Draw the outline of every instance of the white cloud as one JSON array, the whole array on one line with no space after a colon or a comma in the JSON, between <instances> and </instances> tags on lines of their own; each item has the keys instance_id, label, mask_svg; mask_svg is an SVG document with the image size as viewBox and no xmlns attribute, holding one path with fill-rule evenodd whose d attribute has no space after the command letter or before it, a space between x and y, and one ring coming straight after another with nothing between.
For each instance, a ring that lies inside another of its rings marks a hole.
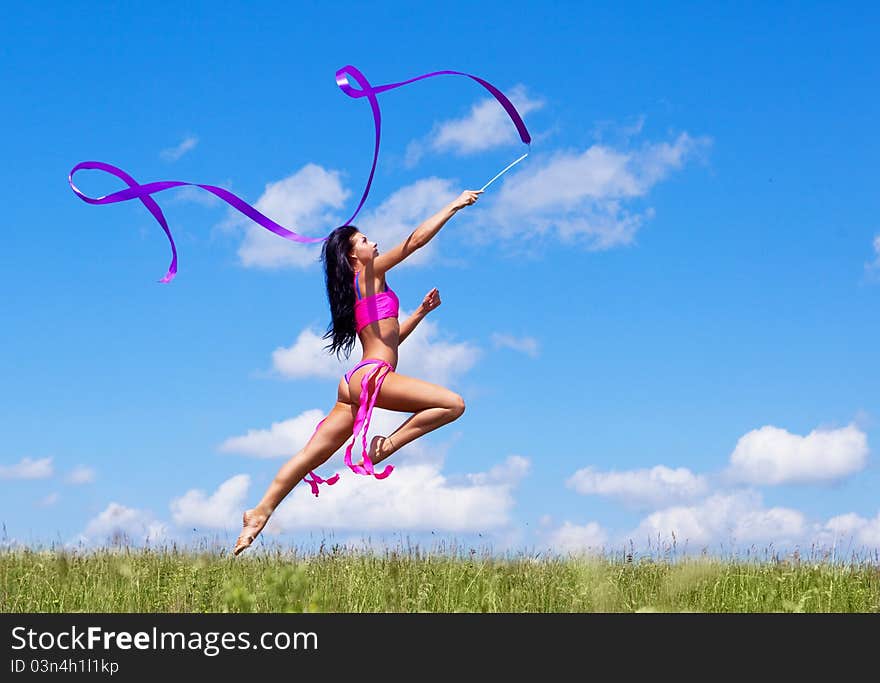
<instances>
[{"instance_id":1,"label":"white cloud","mask_svg":"<svg viewBox=\"0 0 880 683\"><path fill-rule=\"evenodd\" d=\"M173 193L167 199L168 202L186 203L192 203L207 207L215 207L225 204L222 200L212 193L198 187L190 186L182 186L175 189ZM232 180L227 179L224 183L212 183L230 191L233 184ZM222 226L230 229L232 223Z\"/></svg>"},{"instance_id":2,"label":"white cloud","mask_svg":"<svg viewBox=\"0 0 880 683\"><path fill-rule=\"evenodd\" d=\"M185 137L181 143L175 147L162 150L160 154L161 158L166 161L173 162L178 160L187 153L196 147L198 143L198 137L192 135Z\"/></svg>"},{"instance_id":3,"label":"white cloud","mask_svg":"<svg viewBox=\"0 0 880 683\"><path fill-rule=\"evenodd\" d=\"M208 496L201 490L191 489L182 496L171 501L170 507L175 523L182 526L194 526L200 529L224 529L240 525L245 503L245 499L250 483L250 477L244 473L232 477L222 483L212 495Z\"/></svg>"},{"instance_id":4,"label":"white cloud","mask_svg":"<svg viewBox=\"0 0 880 683\"><path fill-rule=\"evenodd\" d=\"M547 543L554 551L577 554L587 552L601 553L608 540L607 534L597 522L591 522L582 526L576 525L566 521L562 526L549 533Z\"/></svg>"},{"instance_id":5,"label":"white cloud","mask_svg":"<svg viewBox=\"0 0 880 683\"><path fill-rule=\"evenodd\" d=\"M696 475L686 468L672 469L661 465L648 469L621 471L599 472L590 466L579 470L567 480L566 485L581 494L605 496L618 499L630 504L642 506L659 506L691 499L704 495L708 489L708 485L704 477Z\"/></svg>"},{"instance_id":6,"label":"white cloud","mask_svg":"<svg viewBox=\"0 0 880 683\"><path fill-rule=\"evenodd\" d=\"M734 480L756 484L773 485L791 483L827 482L843 478L865 468L868 452L866 435L854 423L844 428L833 430L815 430L806 436L800 436L770 425L751 431L740 438L730 458L730 466L727 473Z\"/></svg>"},{"instance_id":7,"label":"white cloud","mask_svg":"<svg viewBox=\"0 0 880 683\"><path fill-rule=\"evenodd\" d=\"M41 507L48 507L53 505L57 503L60 498L59 494L56 492L52 492L43 498L37 501L37 505Z\"/></svg>"},{"instance_id":8,"label":"white cloud","mask_svg":"<svg viewBox=\"0 0 880 683\"><path fill-rule=\"evenodd\" d=\"M506 176L481 204L483 210L469 213L472 230L467 231L468 238L478 242L502 238L508 247L531 248L530 238L554 233L565 243L580 241L587 250L601 250L631 243L642 224L654 216L653 208L633 209L627 203L646 195L654 186L710 145L712 140L683 133L670 142L649 143L633 149L618 150L598 143L583 151L560 151L546 159L533 158ZM351 192L342 186L339 172L310 163L289 177L269 184L254 206L265 214L296 232L317 237L325 235L343 219L339 212ZM423 178L390 194L375 210L366 210L355 223L385 251L406 238L421 222L438 211L458 194L457 183L445 178ZM320 245L301 245L284 239L232 211L220 228L239 227L246 233L238 252L243 266L273 269L288 267L306 268L319 263ZM468 117L466 125L438 128L437 144L473 152L478 139L496 144L496 133L481 132L482 138L471 136L473 117ZM434 240L405 260L400 267L418 266L434 261L439 242ZM511 134L509 120L496 129ZM497 117L496 108L486 107ZM494 123L485 130L496 131Z\"/></svg>"},{"instance_id":9,"label":"white cloud","mask_svg":"<svg viewBox=\"0 0 880 683\"><path fill-rule=\"evenodd\" d=\"M487 473L477 473L464 478L461 484L454 484L441 473L439 462L417 463L411 461L398 465L388 479L377 480L340 470L342 479L333 487L323 487L319 498L315 499L307 486L298 486L272 516L266 528L271 533L314 528L374 531L389 530L453 532L482 532L502 529L510 525L514 499L511 492L528 470L528 460L512 455L504 464Z\"/></svg>"},{"instance_id":10,"label":"white cloud","mask_svg":"<svg viewBox=\"0 0 880 683\"><path fill-rule=\"evenodd\" d=\"M708 137L695 138L683 132L673 142L649 143L636 150L624 151L596 144L581 152L561 151L545 159L530 159L520 169L505 176L502 186L478 221L489 230L470 231L478 241L500 237L518 241L555 232L565 243L580 241L587 250L602 250L631 243L643 222L654 215L650 207L639 213L628 208L625 203L644 196L658 183L710 144Z\"/></svg>"},{"instance_id":11,"label":"white cloud","mask_svg":"<svg viewBox=\"0 0 880 683\"><path fill-rule=\"evenodd\" d=\"M854 549L861 547L880 548L880 512L872 519L866 519L854 513L843 514L832 518L818 528L816 534L819 540L827 546L851 543Z\"/></svg>"},{"instance_id":12,"label":"white cloud","mask_svg":"<svg viewBox=\"0 0 880 683\"><path fill-rule=\"evenodd\" d=\"M595 125L593 131L594 136L599 142L610 137L627 143L631 138L642 132L646 119L645 115L640 115L629 123L622 123L612 120L598 121Z\"/></svg>"},{"instance_id":13,"label":"white cloud","mask_svg":"<svg viewBox=\"0 0 880 683\"><path fill-rule=\"evenodd\" d=\"M551 207L574 208L586 198L594 200L630 198L643 195L652 184L641 178L637 171L641 157L599 145L593 145L582 153L558 152L548 160L527 165L515 175L508 176L500 193L504 204L510 207L512 211L531 213ZM691 139L683 133L678 144L682 156Z\"/></svg>"},{"instance_id":14,"label":"white cloud","mask_svg":"<svg viewBox=\"0 0 880 683\"><path fill-rule=\"evenodd\" d=\"M85 466L78 466L69 473L67 477L67 482L76 485L91 483L96 479L96 471L92 468Z\"/></svg>"},{"instance_id":15,"label":"white cloud","mask_svg":"<svg viewBox=\"0 0 880 683\"><path fill-rule=\"evenodd\" d=\"M365 212L356 221L359 229L373 241L377 242L380 252L386 251L405 239L422 222L439 211L460 194L454 190L451 180L434 177L428 177L403 187L393 193L374 210ZM417 266L432 262L439 242L436 238L412 254L396 268Z\"/></svg>"},{"instance_id":16,"label":"white cloud","mask_svg":"<svg viewBox=\"0 0 880 683\"><path fill-rule=\"evenodd\" d=\"M820 549L843 548L855 551L880 548L880 513L872 519L866 519L854 513L838 515L823 522L809 522L802 511L784 507L764 507L761 495L756 490L741 490L734 492L718 492L691 506L674 506L659 510L645 517L636 529L618 540L623 543L631 540L636 543L671 543L674 535L678 547L695 552L710 546L731 544L740 550L752 544L790 550L797 546L804 548L813 547Z\"/></svg>"},{"instance_id":17,"label":"white cloud","mask_svg":"<svg viewBox=\"0 0 880 683\"><path fill-rule=\"evenodd\" d=\"M506 111L494 97L487 97L473 105L468 115L458 119L449 120L436 124L426 138L410 142L406 151L405 164L412 167L428 150L439 151L452 151L458 154L468 154L478 152L505 145L517 144L519 140L517 132ZM523 118L527 113L540 109L545 104L542 100L529 98L523 85L516 85L506 94Z\"/></svg>"},{"instance_id":18,"label":"white cloud","mask_svg":"<svg viewBox=\"0 0 880 683\"><path fill-rule=\"evenodd\" d=\"M312 237L324 237L343 219L334 211L340 209L351 193L341 185L339 172L325 169L317 164L309 163L295 173L279 181L268 183L265 190L254 205L256 209L277 223L299 234ZM222 227L241 226L245 228L245 237L237 252L244 267L275 269L289 266L307 268L319 262L321 243L310 245L290 241L254 223L237 212L230 211L230 217Z\"/></svg>"},{"instance_id":19,"label":"white cloud","mask_svg":"<svg viewBox=\"0 0 880 683\"><path fill-rule=\"evenodd\" d=\"M496 465L487 472L467 474L466 477L471 483L477 486L496 485L509 486L513 486L526 476L530 469L530 461L525 457L516 455L512 455L507 458L503 464Z\"/></svg>"},{"instance_id":20,"label":"white cloud","mask_svg":"<svg viewBox=\"0 0 880 683\"><path fill-rule=\"evenodd\" d=\"M874 237L873 243L873 247L875 254L874 260L866 265L866 269L870 271L880 271L880 233Z\"/></svg>"},{"instance_id":21,"label":"white cloud","mask_svg":"<svg viewBox=\"0 0 880 683\"><path fill-rule=\"evenodd\" d=\"M776 542L780 540L795 539L806 531L804 515L799 511L789 508L775 507L770 509L759 509L746 512L737 519L733 532L735 538L757 541L760 540Z\"/></svg>"},{"instance_id":22,"label":"white cloud","mask_svg":"<svg viewBox=\"0 0 880 683\"><path fill-rule=\"evenodd\" d=\"M168 530L166 525L156 519L149 511L133 509L111 501L106 509L90 521L77 540L89 543L113 542L124 537L136 544L148 543L154 544L168 538Z\"/></svg>"},{"instance_id":23,"label":"white cloud","mask_svg":"<svg viewBox=\"0 0 880 683\"><path fill-rule=\"evenodd\" d=\"M326 415L318 409L311 409L291 419L273 423L269 429L249 429L246 435L227 438L218 448L220 452L238 453L259 458L291 457L303 447L311 437L317 425Z\"/></svg>"},{"instance_id":24,"label":"white cloud","mask_svg":"<svg viewBox=\"0 0 880 683\"><path fill-rule=\"evenodd\" d=\"M502 529L509 524L514 501L511 491L528 472L529 460L514 455L489 472L466 476L467 485L454 485L441 474L442 459L414 464L411 459L403 463L395 457L395 470L387 480L379 480L353 474L343 467L337 470L343 475L334 487L321 487L321 498L315 499L307 485L300 483L282 503L269 520L264 533L273 534L305 529L339 529L357 531L387 530L477 532ZM239 526L250 481L248 476L241 474L226 480L210 497L200 490L191 490L171 503L173 518L179 525L194 525L201 529L226 529Z\"/></svg>"},{"instance_id":25,"label":"white cloud","mask_svg":"<svg viewBox=\"0 0 880 683\"><path fill-rule=\"evenodd\" d=\"M43 479L53 476L52 458L49 457L37 460L33 460L29 457L25 457L19 462L12 465L0 465L0 480L7 479Z\"/></svg>"},{"instance_id":26,"label":"white cloud","mask_svg":"<svg viewBox=\"0 0 880 683\"><path fill-rule=\"evenodd\" d=\"M537 340L531 337L519 337L498 333L493 333L491 337L494 348L499 348L506 347L526 354L534 358L538 356L539 352L539 346Z\"/></svg>"},{"instance_id":27,"label":"white cloud","mask_svg":"<svg viewBox=\"0 0 880 683\"><path fill-rule=\"evenodd\" d=\"M445 386L452 384L460 377L467 373L476 363L482 352L478 347L467 342L453 342L441 329L439 323L425 317L400 347L397 373L415 377L426 381ZM410 314L402 312L401 321Z\"/></svg>"},{"instance_id":28,"label":"white cloud","mask_svg":"<svg viewBox=\"0 0 880 683\"><path fill-rule=\"evenodd\" d=\"M678 547L687 544L694 551L696 546L704 546L719 542L724 543L732 541L739 545L751 543L764 543L771 542L778 546L795 543L803 538L808 530L803 513L792 509L778 507L764 508L759 493L752 491L743 491L729 494L721 493L713 495L693 506L675 506L654 512L642 520L637 529L626 537L636 542L651 541L671 542L674 534Z\"/></svg>"},{"instance_id":29,"label":"white cloud","mask_svg":"<svg viewBox=\"0 0 880 683\"><path fill-rule=\"evenodd\" d=\"M400 347L397 372L442 385L446 385L473 368L481 353L479 348L467 342L455 342L443 337L438 323L425 317ZM277 347L272 354L273 369L283 377L292 378L318 377L337 380L357 363L354 357L340 363L335 356L324 350L327 341L311 329L304 329L291 347ZM399 318L403 322L411 313L402 308Z\"/></svg>"},{"instance_id":30,"label":"white cloud","mask_svg":"<svg viewBox=\"0 0 880 683\"><path fill-rule=\"evenodd\" d=\"M292 345L288 347L278 347L272 353L272 368L283 377L293 379L313 377L333 379L339 379L349 365L349 361L341 362L335 354L331 354L324 348L329 340L322 339L322 335L309 328L302 330Z\"/></svg>"}]
</instances>

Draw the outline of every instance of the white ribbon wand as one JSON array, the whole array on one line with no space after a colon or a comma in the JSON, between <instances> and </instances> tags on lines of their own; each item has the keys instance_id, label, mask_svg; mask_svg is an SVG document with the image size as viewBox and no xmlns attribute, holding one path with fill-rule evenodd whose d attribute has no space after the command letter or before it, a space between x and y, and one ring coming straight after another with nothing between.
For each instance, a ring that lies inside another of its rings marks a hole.
<instances>
[{"instance_id":1,"label":"white ribbon wand","mask_svg":"<svg viewBox=\"0 0 880 683\"><path fill-rule=\"evenodd\" d=\"M526 153L516 160L510 164L500 172L481 188L481 192L485 190L490 184L505 173L515 165L527 157L529 153Z\"/></svg>"}]
</instances>

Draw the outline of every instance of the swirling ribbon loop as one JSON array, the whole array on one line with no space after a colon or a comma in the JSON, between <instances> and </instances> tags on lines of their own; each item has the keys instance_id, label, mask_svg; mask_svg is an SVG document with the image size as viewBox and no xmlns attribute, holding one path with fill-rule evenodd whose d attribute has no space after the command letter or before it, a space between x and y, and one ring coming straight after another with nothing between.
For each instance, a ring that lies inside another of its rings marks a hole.
<instances>
[{"instance_id":1,"label":"swirling ribbon loop","mask_svg":"<svg viewBox=\"0 0 880 683\"><path fill-rule=\"evenodd\" d=\"M140 185L128 174L118 167L99 161L79 162L71 171L68 178L70 186L79 197L90 204L110 204L139 198L161 225L171 243L172 253L172 261L167 273L159 282L166 283L171 281L177 273L177 251L167 222L160 208L151 195L172 188L184 186L199 187L210 192L260 225L286 239L302 243L323 242L326 238L305 237L283 227L229 191L217 186L179 181L160 181ZM129 188L102 197L94 198L87 196L77 188L73 181L73 175L78 171L84 169L101 170L120 178L128 184Z\"/></svg>"},{"instance_id":2,"label":"swirling ribbon loop","mask_svg":"<svg viewBox=\"0 0 880 683\"><path fill-rule=\"evenodd\" d=\"M100 205L121 202L137 198L144 204L166 233L172 248L172 261L167 273L159 282L168 284L177 274L177 250L166 219L152 195L172 188L186 186L198 187L210 192L261 226L288 240L306 244L323 242L327 237L316 238L306 237L280 225L228 190L210 185L178 181L160 181L141 185L122 169L107 163L96 161L87 161L76 164L69 174L68 181L74 193L87 203ZM428 73L402 82L373 87L356 67L348 65L336 71L336 82L343 92L353 98L366 97L370 104L374 118L375 136L373 159L369 176L359 204L345 224L350 224L358 214L367 199L377 165L381 131L381 113L376 95L420 80L441 75L458 75L470 78L486 88L499 102L507 112L517 129L523 143L530 144L531 138L521 117L511 102L502 92L486 81L476 76L461 72L447 70ZM89 197L77 188L73 181L75 172L86 169L101 170L119 178L127 184L128 188L98 198ZM357 89L351 85L351 78L361 87Z\"/></svg>"},{"instance_id":3,"label":"swirling ribbon loop","mask_svg":"<svg viewBox=\"0 0 880 683\"><path fill-rule=\"evenodd\" d=\"M490 83L476 76L462 72L447 70L432 72L401 82L372 87L363 74L355 66L347 65L336 71L336 83L348 97L357 98L366 97L371 107L374 119L375 135L374 153L370 173L360 201L352 216L345 223L350 224L358 214L365 202L371 186L378 160L381 132L381 114L376 94L397 88L421 80L441 75L458 75L470 78L486 88L499 102L506 111L516 127L523 144L530 145L531 137L520 115L514 106L504 94ZM349 77L353 78L361 89L357 89L352 86Z\"/></svg>"}]
</instances>

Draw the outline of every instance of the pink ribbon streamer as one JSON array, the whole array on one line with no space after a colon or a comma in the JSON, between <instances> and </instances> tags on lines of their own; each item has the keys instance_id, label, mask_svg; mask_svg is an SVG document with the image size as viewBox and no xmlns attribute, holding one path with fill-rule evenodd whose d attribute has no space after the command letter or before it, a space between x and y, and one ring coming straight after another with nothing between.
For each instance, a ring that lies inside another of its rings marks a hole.
<instances>
[{"instance_id":1,"label":"pink ribbon streamer","mask_svg":"<svg viewBox=\"0 0 880 683\"><path fill-rule=\"evenodd\" d=\"M339 479L339 474L335 474L327 480L323 479L314 472L312 471L302 479L311 486L311 491L317 498L319 494L318 484L322 484L333 485L337 483ZM311 479L307 478L311 475Z\"/></svg>"},{"instance_id":2,"label":"pink ribbon streamer","mask_svg":"<svg viewBox=\"0 0 880 683\"><path fill-rule=\"evenodd\" d=\"M319 484L333 485L337 483L340 475L336 474L326 480L322 478L313 471L310 471L302 480L310 485L312 493L317 497L319 494ZM318 424L313 432L312 436L309 441L313 438L327 418L325 416ZM312 479L308 479L310 475Z\"/></svg>"},{"instance_id":3,"label":"pink ribbon streamer","mask_svg":"<svg viewBox=\"0 0 880 683\"><path fill-rule=\"evenodd\" d=\"M378 479L385 479L391 474L394 468L390 463L380 472L376 471L368 453L366 441L373 410L383 381L389 372L393 372L394 368L388 362L378 359L368 359L357 366L375 365L375 369L365 372L361 380L361 391L359 397L359 407L354 423L352 440L347 446L344 458L345 463L354 473L367 476L372 476ZM311 480L303 479L311 485L313 495L318 496L318 483L335 484L339 478L339 474L334 474L329 480L324 480L317 476L314 472L310 472ZM359 435L361 436L363 465L354 464L352 458L352 451ZM372 379L376 381L372 392L369 385Z\"/></svg>"},{"instance_id":4,"label":"pink ribbon streamer","mask_svg":"<svg viewBox=\"0 0 880 683\"><path fill-rule=\"evenodd\" d=\"M344 460L346 465L355 473L365 475L371 475L378 479L383 479L390 475L394 468L390 464L380 473L376 472L368 453L366 441L373 410L382 384L388 373L393 371L393 367L385 361L377 359L372 359L369 364L377 366L372 370L365 372L361 380L361 390L359 398L359 407L353 429L353 438L347 447ZM362 449L363 465L357 465L352 463L352 449L360 433L362 441ZM369 382L375 378L375 386L372 393L369 388Z\"/></svg>"},{"instance_id":5,"label":"pink ribbon streamer","mask_svg":"<svg viewBox=\"0 0 880 683\"><path fill-rule=\"evenodd\" d=\"M376 366L371 370L365 372L361 380L361 391L359 397L359 406L354 423L352 440L347 446L344 459L345 463L354 473L374 477L378 479L385 479L391 474L394 468L390 463L381 472L377 472L369 456L366 441L373 411L382 385L386 376L395 369L387 362L380 359L367 359L358 365L355 369L365 366ZM338 472L325 481L312 470L303 480L310 485L312 493L317 497L319 493L319 484L325 483L329 485L335 484L339 479ZM352 458L352 451L359 435L361 437L363 465L354 464ZM326 419L318 423L312 436L312 438ZM374 388L370 390L370 381L375 381Z\"/></svg>"}]
</instances>

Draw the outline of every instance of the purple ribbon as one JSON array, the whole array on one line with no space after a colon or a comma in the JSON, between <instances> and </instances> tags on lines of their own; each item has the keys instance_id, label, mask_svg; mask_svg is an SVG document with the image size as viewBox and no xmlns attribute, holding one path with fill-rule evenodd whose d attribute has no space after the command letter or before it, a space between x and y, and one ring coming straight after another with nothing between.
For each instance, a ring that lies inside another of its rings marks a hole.
<instances>
[{"instance_id":1,"label":"purple ribbon","mask_svg":"<svg viewBox=\"0 0 880 683\"><path fill-rule=\"evenodd\" d=\"M376 94L397 88L424 79L441 75L459 75L468 77L482 85L496 98L506 111L515 125L523 143L530 144L531 138L520 115L508 98L499 90L483 79L466 73L446 70L429 73L401 82L373 87L356 67L348 65L336 71L336 83L344 93L353 98L367 97L374 117L375 137L374 154L370 173L362 197L355 211L345 224L350 224L360 211L368 195L377 165L381 133L381 114ZM354 79L361 88L359 91L350 85L349 76Z\"/></svg>"},{"instance_id":2,"label":"purple ribbon","mask_svg":"<svg viewBox=\"0 0 880 683\"><path fill-rule=\"evenodd\" d=\"M141 185L122 169L106 163L97 161L85 161L77 164L69 173L69 183L74 192L87 203L100 205L115 203L139 198L163 228L171 244L172 252L172 261L167 273L159 282L166 283L171 281L177 273L177 251L169 227L162 211L151 195L172 188L184 186L194 186L207 190L259 224L286 239L303 243L321 242L327 238L311 238L300 235L278 224L229 191L216 186L178 181L159 181ZM77 188L73 182L73 175L80 169L94 169L104 171L123 179L130 187L102 197L94 198L87 196Z\"/></svg>"},{"instance_id":3,"label":"purple ribbon","mask_svg":"<svg viewBox=\"0 0 880 683\"><path fill-rule=\"evenodd\" d=\"M177 274L177 250L166 219L152 195L168 189L184 186L198 187L210 192L261 226L288 240L308 244L325 241L328 237L312 238L301 235L280 225L228 190L210 185L178 181L160 181L141 185L130 175L118 167L100 161L85 161L75 165L69 174L69 183L73 191L85 202L99 205L116 203L136 198L140 200L159 223L168 237L172 250L172 260L167 273L159 282L168 284ZM515 125L523 142L530 145L531 138L520 115L507 97L499 90L483 79L461 72L444 70L426 74L401 82L373 87L360 71L349 64L336 72L336 82L343 92L353 98L367 97L374 117L375 135L374 153L369 177L357 208L345 224L350 224L358 214L365 202L369 192L377 165L381 132L381 115L376 94L438 75L459 75L468 77L485 87L505 109ZM119 178L127 184L129 188L96 198L90 197L78 189L73 181L74 173L84 169L101 170ZM350 84L349 77L355 80L361 89L356 89Z\"/></svg>"}]
</instances>

